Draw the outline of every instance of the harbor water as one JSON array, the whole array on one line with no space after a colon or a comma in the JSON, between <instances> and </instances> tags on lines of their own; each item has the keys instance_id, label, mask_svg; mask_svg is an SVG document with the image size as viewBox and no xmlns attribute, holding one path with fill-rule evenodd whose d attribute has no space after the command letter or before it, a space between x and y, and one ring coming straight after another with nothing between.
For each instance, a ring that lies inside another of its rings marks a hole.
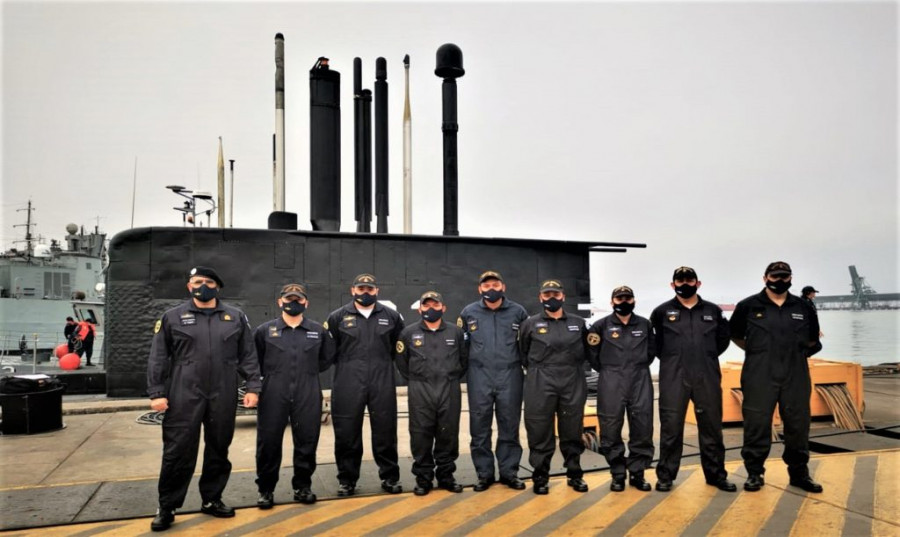
<instances>
[{"instance_id":1,"label":"harbor water","mask_svg":"<svg viewBox=\"0 0 900 537\"><path fill-rule=\"evenodd\" d=\"M822 339L823 349L816 354L816 358L855 362L865 366L896 362L900 361L900 339L898 335L900 327L900 310L869 310L865 311L829 310L819 312L820 328L824 335ZM743 361L743 351L732 343L719 361Z\"/></svg>"}]
</instances>

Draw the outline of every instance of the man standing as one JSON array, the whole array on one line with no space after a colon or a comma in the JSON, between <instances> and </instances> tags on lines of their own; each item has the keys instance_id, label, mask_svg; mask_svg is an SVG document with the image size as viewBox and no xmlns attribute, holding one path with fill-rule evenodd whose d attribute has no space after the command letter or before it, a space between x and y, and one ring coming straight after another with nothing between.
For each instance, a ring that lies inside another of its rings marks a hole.
<instances>
[{"instance_id":1,"label":"man standing","mask_svg":"<svg viewBox=\"0 0 900 537\"><path fill-rule=\"evenodd\" d=\"M654 356L655 346L652 328L648 320L633 313L635 302L634 293L629 286L619 286L612 291L611 302L614 312L594 323L590 329L593 368L598 371L597 406L600 425L600 450L608 462L612 476L610 489L615 492L623 492L625 485L626 468L629 475L629 484L642 491L650 491L651 487L645 480L643 471L650 466L654 452L652 437L653 425L653 390L649 368ZM628 416L629 428L628 454L626 458L622 432L626 411Z\"/></svg>"},{"instance_id":2,"label":"man standing","mask_svg":"<svg viewBox=\"0 0 900 537\"><path fill-rule=\"evenodd\" d=\"M555 450L554 417L557 421L560 450L564 458L568 485L578 492L588 492L588 486L584 479L579 457L585 449L582 441L584 405L587 395L584 364L588 357L588 335L584 318L564 312L563 307L565 296L560 280L550 279L541 284L539 296L544 312L527 318L520 328L519 347L527 372L524 383L524 416L530 454L529 461L533 469L534 494L547 494L551 459Z\"/></svg>"},{"instance_id":3,"label":"man standing","mask_svg":"<svg viewBox=\"0 0 900 537\"><path fill-rule=\"evenodd\" d=\"M203 466L199 484L203 513L222 518L234 517L234 509L224 504L221 498L231 472L228 450L233 438L237 403L237 375L241 375L247 382L247 392L243 399L244 407L256 407L260 390L259 367L247 317L239 309L223 303L216 297L224 284L214 269L198 266L190 270L187 287L192 299L165 312L155 325L148 364L148 392L153 410L166 413L162 424L163 452L159 483L159 508L150 528L154 531L168 530L174 520L175 509L182 507L196 463L202 423L205 443Z\"/></svg>"},{"instance_id":4,"label":"man standing","mask_svg":"<svg viewBox=\"0 0 900 537\"><path fill-rule=\"evenodd\" d=\"M332 414L335 438L335 455L339 481L338 496L345 497L354 494L359 476L363 451L362 434L363 417L367 406L371 422L373 456L378 467L382 490L395 494L400 493L397 441L397 413L396 390L394 379L393 352L403 326L401 314L377 302L378 289L375 277L370 274L360 274L354 280L350 290L353 300L332 313L324 325L336 342L337 350L332 392Z\"/></svg>"},{"instance_id":5,"label":"man standing","mask_svg":"<svg viewBox=\"0 0 900 537\"><path fill-rule=\"evenodd\" d=\"M421 296L418 310L422 318L420 322L409 324L402 332L396 345L397 366L404 378L408 379L409 409L409 429L413 461L412 470L416 480L415 495L421 496L429 494L436 476L440 488L456 493L462 492L463 488L454 478L459 450L459 425L461 409L461 394L460 381L467 368L468 347L465 332L457 326L448 325L441 320L446 310L441 294L429 290Z\"/></svg>"},{"instance_id":6,"label":"man standing","mask_svg":"<svg viewBox=\"0 0 900 537\"><path fill-rule=\"evenodd\" d=\"M767 266L763 279L765 289L739 302L730 320L731 339L746 353L740 381L743 394L744 444L741 452L748 475L743 490L756 492L764 485L765 461L770 452L772 416L777 403L784 427L784 450L782 458L787 465L791 484L808 492L822 492L822 486L811 479L808 469L811 383L807 359L821 349L818 319L814 310L797 297L789 293L792 277L791 267L786 262L776 261Z\"/></svg>"},{"instance_id":7,"label":"man standing","mask_svg":"<svg viewBox=\"0 0 900 537\"><path fill-rule=\"evenodd\" d=\"M463 308L457 323L466 333L469 339L470 351L467 384L471 441L471 456L477 473L476 492L484 491L495 481L494 454L492 450L492 425L495 413L498 429L496 456L501 483L517 490L525 489L525 483L518 478L518 469L523 450L519 441L519 429L522 410L523 378L522 363L517 344L517 337L520 326L529 315L523 307L505 297L506 287L500 274L494 271L486 271L480 275L478 289L482 299Z\"/></svg>"},{"instance_id":8,"label":"man standing","mask_svg":"<svg viewBox=\"0 0 900 537\"><path fill-rule=\"evenodd\" d=\"M817 308L815 304L814 300L818 291L812 286L805 286L802 290L802 300L814 310L817 311Z\"/></svg>"},{"instance_id":9,"label":"man standing","mask_svg":"<svg viewBox=\"0 0 900 537\"><path fill-rule=\"evenodd\" d=\"M72 353L74 349L74 343L76 332L78 328L78 325L72 317L66 317L66 323L64 327L64 337L67 343L68 352Z\"/></svg>"},{"instance_id":10,"label":"man standing","mask_svg":"<svg viewBox=\"0 0 900 537\"><path fill-rule=\"evenodd\" d=\"M657 479L656 490L666 492L670 490L679 470L683 447L684 423L689 400L693 401L696 421L698 427L701 464L707 484L728 492L736 492L736 486L727 480L727 473L724 466L725 454L722 430L722 407L721 374L718 358L729 346L729 327L721 309L717 305L704 301L697 292L701 285L693 268L682 266L674 270L671 286L676 296L654 309L650 317L654 332L656 345L655 352L660 361L659 386L660 442L660 457L656 469Z\"/></svg>"},{"instance_id":11,"label":"man standing","mask_svg":"<svg viewBox=\"0 0 900 537\"><path fill-rule=\"evenodd\" d=\"M283 286L278 303L281 316L257 327L253 335L263 379L257 418L257 482L259 493L257 504L260 509L270 509L274 504L274 491L278 480L281 463L284 431L287 423L291 426L293 445L293 472L292 487L294 500L306 504L313 504L317 497L311 490L311 478L316 466L316 453L321 427L322 397L318 373L329 368L334 358L334 340L321 324L306 318L304 313L309 305L305 286L293 283Z\"/></svg>"}]
</instances>

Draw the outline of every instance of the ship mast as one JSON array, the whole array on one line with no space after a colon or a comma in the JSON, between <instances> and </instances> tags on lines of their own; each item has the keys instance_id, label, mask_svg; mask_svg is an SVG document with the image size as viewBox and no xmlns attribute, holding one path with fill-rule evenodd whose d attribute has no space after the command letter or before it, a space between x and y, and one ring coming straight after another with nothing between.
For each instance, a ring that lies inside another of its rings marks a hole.
<instances>
[{"instance_id":1,"label":"ship mast","mask_svg":"<svg viewBox=\"0 0 900 537\"><path fill-rule=\"evenodd\" d=\"M16 212L27 210L27 217L26 224L20 224L12 226L14 227L26 227L26 233L25 237L26 247L26 260L30 261L30 260L33 255L33 237L31 231L32 226L34 226L31 219L32 209L32 204L30 199L28 202L27 209L19 209ZM22 242L21 240L16 242Z\"/></svg>"}]
</instances>

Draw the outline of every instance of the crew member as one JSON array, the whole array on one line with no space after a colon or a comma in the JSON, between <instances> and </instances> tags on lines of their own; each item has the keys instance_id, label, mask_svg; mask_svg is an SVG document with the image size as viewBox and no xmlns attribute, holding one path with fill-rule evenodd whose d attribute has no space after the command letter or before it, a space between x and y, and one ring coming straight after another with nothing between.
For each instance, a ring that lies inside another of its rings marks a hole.
<instances>
[{"instance_id":1,"label":"crew member","mask_svg":"<svg viewBox=\"0 0 900 537\"><path fill-rule=\"evenodd\" d=\"M257 482L259 493L257 504L260 509L270 509L274 504L274 492L281 466L283 437L286 424L290 423L293 443L293 470L292 487L294 500L306 504L313 504L317 497L311 490L311 479L316 467L316 453L321 428L322 396L318 373L329 368L334 358L334 341L322 325L303 316L309 304L306 289L302 284L292 283L282 287L278 304L280 316L255 328L253 335L263 379L257 418Z\"/></svg>"},{"instance_id":2,"label":"crew member","mask_svg":"<svg viewBox=\"0 0 900 537\"><path fill-rule=\"evenodd\" d=\"M683 450L684 423L689 401L693 401L696 420L698 428L701 465L707 483L729 493L736 491L736 486L728 480L724 464L725 456L722 428L722 405L721 374L718 358L729 346L729 327L722 311L717 305L703 300L697 292L701 285L693 268L683 266L675 269L670 285L676 296L654 309L650 317L655 337L655 353L660 361L659 385L660 454L656 470L657 479L656 490L665 492L671 490L673 482L677 477Z\"/></svg>"},{"instance_id":3,"label":"crew member","mask_svg":"<svg viewBox=\"0 0 900 537\"><path fill-rule=\"evenodd\" d=\"M609 465L612 478L610 489L616 492L623 492L627 469L630 485L642 491L652 490L644 475L644 470L650 466L654 453L653 439L653 390L649 368L654 356L655 346L652 328L648 320L633 313L635 302L633 290L627 286L619 286L612 291L611 302L613 313L595 322L591 327L592 367L598 371L597 406L600 425L600 450ZM626 457L622 434L625 413L628 415L629 429L628 455Z\"/></svg>"},{"instance_id":4,"label":"crew member","mask_svg":"<svg viewBox=\"0 0 900 537\"><path fill-rule=\"evenodd\" d=\"M434 291L428 291L421 296L418 309L422 320L404 328L396 345L397 366L404 378L408 379L409 429L413 462L412 469L416 482L414 493L420 496L429 494L436 476L440 488L456 493L462 492L462 487L454 478L459 450L459 425L461 409L461 393L460 380L466 371L468 358L468 344L465 332L458 327L444 323L442 317L446 310L442 296Z\"/></svg>"},{"instance_id":5,"label":"crew member","mask_svg":"<svg viewBox=\"0 0 900 537\"><path fill-rule=\"evenodd\" d=\"M477 289L482 299L465 306L457 323L467 334L470 344L469 366L467 381L471 443L470 452L477 473L476 492L486 490L495 480L494 452L492 452L492 423L496 414L498 433L496 449L496 457L501 483L517 490L525 489L525 483L517 477L522 450L518 435L522 410L523 374L517 342L519 326L529 316L523 307L505 296L506 288L500 273L488 270L480 275Z\"/></svg>"},{"instance_id":6,"label":"crew member","mask_svg":"<svg viewBox=\"0 0 900 537\"><path fill-rule=\"evenodd\" d=\"M787 465L791 484L808 492L822 492L822 486L812 480L808 469L811 383L807 359L821 349L818 320L815 310L787 290L791 287L792 271L788 263L777 261L767 265L763 279L765 286L761 292L746 298L737 304L730 321L731 339L746 353L740 382L743 395L744 444L741 452L748 475L743 489L756 492L764 485L765 461L770 452L772 416L777 403L784 428L784 449L782 458Z\"/></svg>"},{"instance_id":7,"label":"crew member","mask_svg":"<svg viewBox=\"0 0 900 537\"><path fill-rule=\"evenodd\" d=\"M96 331L96 327L93 320L88 319L77 323L77 328L75 334L76 339L81 342L81 350L78 352L79 356L83 353L86 359L86 366L93 366L91 361Z\"/></svg>"},{"instance_id":8,"label":"crew member","mask_svg":"<svg viewBox=\"0 0 900 537\"><path fill-rule=\"evenodd\" d=\"M376 302L379 290L375 277L370 274L359 274L350 287L352 301L330 314L325 326L334 339L337 347L332 392L332 412L335 440L335 456L339 481L338 496L345 497L355 493L363 453L362 432L363 419L367 406L370 417L373 455L379 470L382 490L394 494L402 492L399 477L397 445L397 403L392 359L397 340L403 328L403 320L399 313Z\"/></svg>"},{"instance_id":9,"label":"crew member","mask_svg":"<svg viewBox=\"0 0 900 537\"><path fill-rule=\"evenodd\" d=\"M67 343L68 352L71 353L74 351L74 340L78 325L72 317L66 317L66 323L64 327L64 337Z\"/></svg>"},{"instance_id":10,"label":"crew member","mask_svg":"<svg viewBox=\"0 0 900 537\"><path fill-rule=\"evenodd\" d=\"M165 530L173 523L175 510L182 506L196 464L202 423L205 443L202 472L199 481L203 513L222 518L234 517L234 509L222 503L222 495L231 472L228 450L233 438L237 403L237 374L246 380L248 389L243 399L244 407L256 407L261 386L258 363L248 319L241 310L221 302L217 297L224 284L213 268L198 266L190 270L187 287L192 299L165 312L155 325L148 364L148 391L152 410L166 413L162 423L163 451L159 483L159 508L150 528L155 531Z\"/></svg>"},{"instance_id":11,"label":"crew member","mask_svg":"<svg viewBox=\"0 0 900 537\"><path fill-rule=\"evenodd\" d=\"M559 280L549 279L540 284L539 297L544 312L528 317L522 324L519 335L519 348L527 371L524 382L524 416L529 449L529 461L533 469L533 490L535 494L547 494L551 459L555 450L554 417L557 422L560 450L564 458L568 485L578 492L587 492L588 486L584 479L579 457L584 450L582 439L584 406L587 395L584 365L588 357L588 335L585 320L578 316L566 313L563 307L565 296L562 284Z\"/></svg>"},{"instance_id":12,"label":"crew member","mask_svg":"<svg viewBox=\"0 0 900 537\"><path fill-rule=\"evenodd\" d=\"M814 300L818 292L813 286L805 286L802 290L802 300L813 309L817 311L817 308Z\"/></svg>"}]
</instances>

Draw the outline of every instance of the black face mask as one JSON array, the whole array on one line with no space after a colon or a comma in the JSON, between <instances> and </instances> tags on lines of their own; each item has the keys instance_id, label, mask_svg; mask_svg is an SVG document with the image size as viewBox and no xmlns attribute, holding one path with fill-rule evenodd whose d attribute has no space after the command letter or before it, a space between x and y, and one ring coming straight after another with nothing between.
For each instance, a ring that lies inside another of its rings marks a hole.
<instances>
[{"instance_id":1,"label":"black face mask","mask_svg":"<svg viewBox=\"0 0 900 537\"><path fill-rule=\"evenodd\" d=\"M692 297L696 294L697 290L697 285L683 284L675 287L675 291L678 296L682 298L688 299Z\"/></svg>"},{"instance_id":2,"label":"black face mask","mask_svg":"<svg viewBox=\"0 0 900 537\"><path fill-rule=\"evenodd\" d=\"M363 307L367 307L373 305L376 301L376 295L369 293L361 293L363 294L354 295L354 300Z\"/></svg>"},{"instance_id":3,"label":"black face mask","mask_svg":"<svg viewBox=\"0 0 900 537\"><path fill-rule=\"evenodd\" d=\"M790 281L778 280L772 281L766 280L766 287L776 294L780 295L786 293L793 283Z\"/></svg>"},{"instance_id":4,"label":"black face mask","mask_svg":"<svg viewBox=\"0 0 900 537\"><path fill-rule=\"evenodd\" d=\"M625 316L629 315L633 312L635 303L631 302L623 302L620 304L614 304L613 308L615 312L620 315Z\"/></svg>"},{"instance_id":5,"label":"black face mask","mask_svg":"<svg viewBox=\"0 0 900 537\"><path fill-rule=\"evenodd\" d=\"M492 303L498 301L504 297L504 292L501 290L491 289L481 293L481 295L486 302L490 302Z\"/></svg>"},{"instance_id":6,"label":"black face mask","mask_svg":"<svg viewBox=\"0 0 900 537\"><path fill-rule=\"evenodd\" d=\"M563 304L563 300L558 298L553 297L542 301L543 308L548 311L552 313L557 311L561 309Z\"/></svg>"},{"instance_id":7,"label":"black face mask","mask_svg":"<svg viewBox=\"0 0 900 537\"><path fill-rule=\"evenodd\" d=\"M212 288L205 284L191 290L191 296L198 300L200 302L208 302L216 298L218 294L218 288Z\"/></svg>"},{"instance_id":8,"label":"black face mask","mask_svg":"<svg viewBox=\"0 0 900 537\"><path fill-rule=\"evenodd\" d=\"M434 322L438 321L442 318L443 312L441 309L424 309L421 314L423 319L428 322Z\"/></svg>"},{"instance_id":9,"label":"black face mask","mask_svg":"<svg viewBox=\"0 0 900 537\"><path fill-rule=\"evenodd\" d=\"M297 301L291 301L289 302L284 302L282 308L283 311L288 315L293 317L298 316L305 312L307 306Z\"/></svg>"}]
</instances>

